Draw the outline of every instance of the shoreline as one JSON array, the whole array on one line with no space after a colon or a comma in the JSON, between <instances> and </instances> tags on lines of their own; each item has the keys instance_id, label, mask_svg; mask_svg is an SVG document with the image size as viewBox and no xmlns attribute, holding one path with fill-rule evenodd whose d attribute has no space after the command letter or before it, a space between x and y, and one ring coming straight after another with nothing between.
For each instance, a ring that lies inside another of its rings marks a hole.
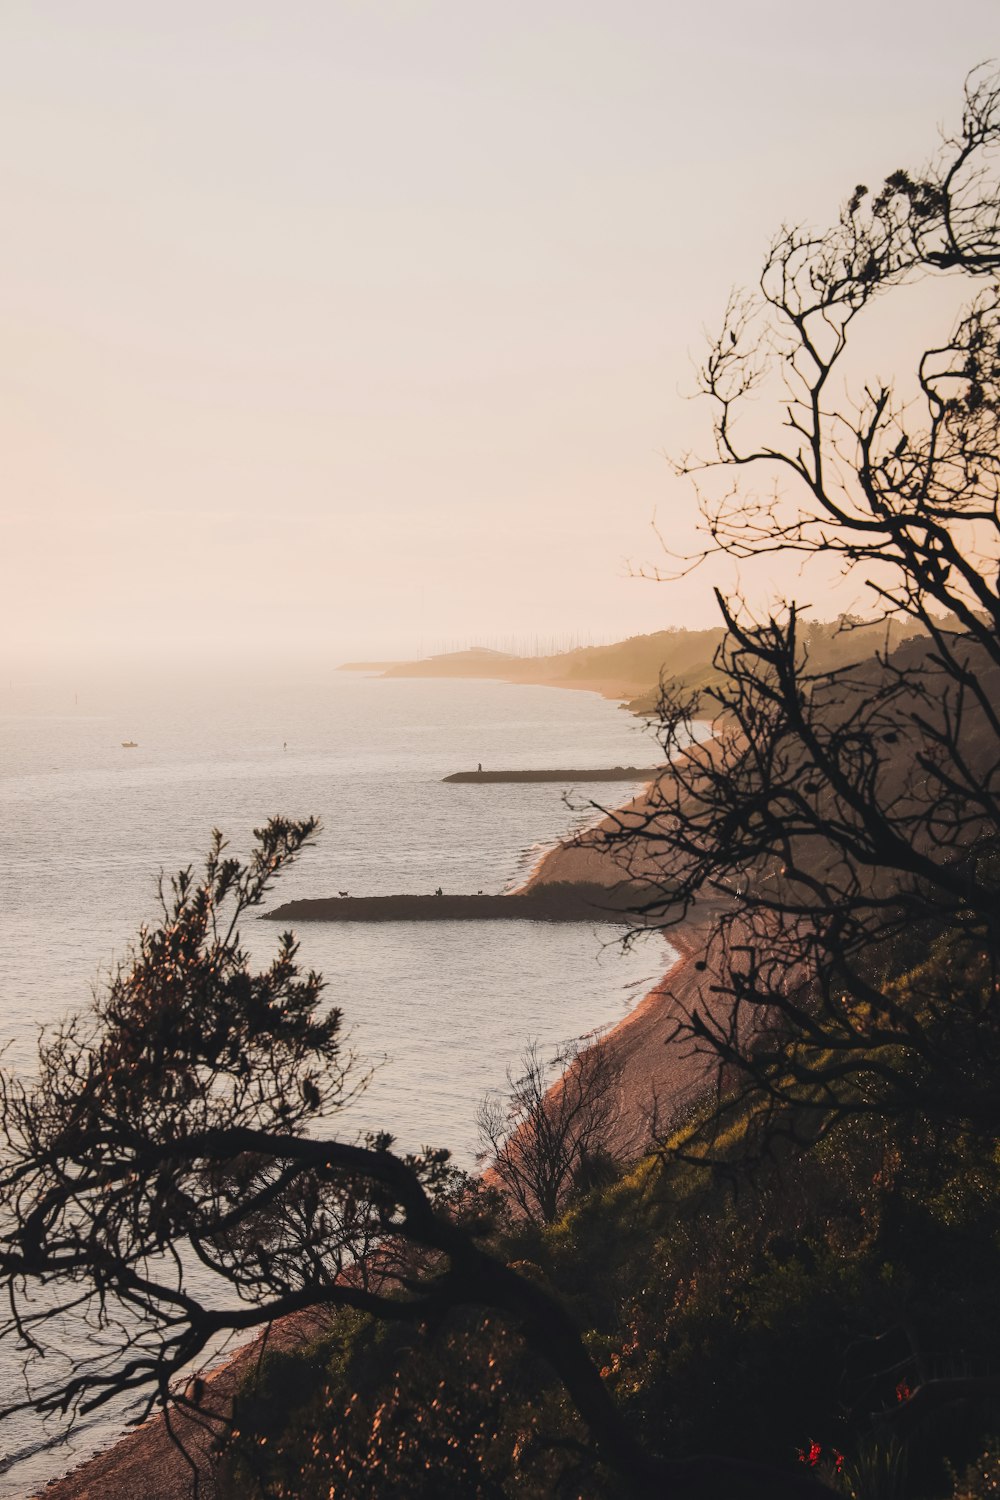
<instances>
[{"instance_id":1,"label":"shoreline","mask_svg":"<svg viewBox=\"0 0 1000 1500\"><path fill-rule=\"evenodd\" d=\"M686 1006L704 981L695 968L711 913L707 907L691 913L665 937L675 952L667 969L642 998L601 1037L619 1070L622 1104L614 1146L626 1159L644 1151L657 1102L669 1094L675 1110L683 1110L709 1081L706 1067L686 1054L671 1053L667 1045L678 1005ZM644 813L655 775L639 795L575 837L561 841L543 853L523 883L503 897L332 898L288 903L260 920L283 920L295 909L295 921L332 918L304 916L301 907L408 901L426 902L491 900L504 903L502 915L511 919L510 903L522 899L539 911L563 903L578 914L528 920L624 921L624 910L608 915L615 891L629 890L621 868L595 843L604 827ZM140 1493L148 1500L190 1500L192 1469L169 1435L163 1413L155 1413L136 1429L125 1431L61 1476L30 1492L30 1500L132 1500ZM215 1434L234 1393L263 1353L263 1340L271 1347L288 1347L317 1335L323 1314L308 1311L276 1323L201 1373L213 1398L202 1419L194 1421L174 1411L170 1421L183 1432L198 1462L200 1500L218 1500L212 1455ZM610 698L628 698L618 683L547 681L531 685L580 688ZM398 914L365 920L413 920ZM440 904L425 919L443 919ZM580 891L586 891L586 915L581 915Z\"/></svg>"},{"instance_id":2,"label":"shoreline","mask_svg":"<svg viewBox=\"0 0 1000 1500\"><path fill-rule=\"evenodd\" d=\"M708 1070L689 1055L672 1053L668 1046L677 1004L685 1005L700 987L701 975L694 969L702 950L701 939L711 915L705 911L688 919L667 937L676 955L660 979L602 1038L620 1075L621 1105L613 1146L623 1157L638 1156L648 1145L653 1120L661 1101L669 1094L675 1113L688 1107L711 1079ZM172 1440L162 1412L156 1412L135 1430L127 1430L62 1476L31 1492L31 1500L134 1500L140 1493L147 1500L191 1500L191 1467ZM270 1348L287 1348L319 1336L323 1329L322 1310L311 1310L274 1323L202 1373L210 1397L197 1421L174 1410L170 1419L198 1466L200 1500L218 1500L213 1457L214 1438L223 1426L230 1402L263 1353L264 1340ZM562 1080L555 1080L550 1089L559 1089Z\"/></svg>"},{"instance_id":3,"label":"shoreline","mask_svg":"<svg viewBox=\"0 0 1000 1500\"><path fill-rule=\"evenodd\" d=\"M685 1110L711 1081L711 1070L704 1060L669 1047L677 1015L697 1003L710 976L695 967L702 959L720 903L703 901L667 930L651 928L650 936L668 943L674 955L648 992L600 1038L620 1076L621 1110L614 1146L624 1159L640 1155L650 1144L650 1126L655 1113L662 1121ZM606 830L640 825L652 812L651 782L637 796L573 838L562 841L543 854L518 891L526 895L563 886L626 892L629 898L646 893L643 881L655 873L649 861L624 869L600 842Z\"/></svg>"}]
</instances>

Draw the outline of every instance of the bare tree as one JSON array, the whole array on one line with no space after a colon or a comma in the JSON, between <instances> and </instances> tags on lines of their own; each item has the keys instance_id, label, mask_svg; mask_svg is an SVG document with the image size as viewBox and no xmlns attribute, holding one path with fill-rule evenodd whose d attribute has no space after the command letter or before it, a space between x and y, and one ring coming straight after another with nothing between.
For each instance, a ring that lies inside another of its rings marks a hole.
<instances>
[{"instance_id":1,"label":"bare tree","mask_svg":"<svg viewBox=\"0 0 1000 1500\"><path fill-rule=\"evenodd\" d=\"M563 1044L546 1066L536 1041L528 1043L518 1070L507 1068L507 1090L488 1094L477 1112L482 1151L479 1159L497 1178L510 1199L524 1217L549 1224L557 1217L574 1189L592 1185L614 1154L615 1131L621 1116L620 1070L604 1037Z\"/></svg>"},{"instance_id":2,"label":"bare tree","mask_svg":"<svg viewBox=\"0 0 1000 1500\"><path fill-rule=\"evenodd\" d=\"M669 752L685 747L642 818L622 819L611 840L638 866L656 862L645 915L667 926L706 899L717 902L701 997L679 1020L679 1030L717 1056L724 1078L817 1130L846 1110L921 1111L956 1126L996 1132L1000 1021L996 1006L1000 877L1000 286L1000 80L981 69L968 79L961 129L921 173L892 172L878 192L856 187L835 224L823 233L784 227L768 252L756 291L734 296L702 369L702 387L715 412L713 454L678 465L698 483L707 542L698 560L721 552L744 562L779 552L832 561L867 587L886 621L909 623L913 637L894 649L850 654L851 619L845 619L844 666L819 672L811 664L807 628L793 604L758 622L736 600L719 598L727 634L717 658L719 686L694 697L666 688L660 706L660 733ZM848 361L883 300L928 277L966 291L970 299L948 332L927 338L913 368L893 381L870 378L853 405L858 373ZM688 748L691 719L708 715L717 722L714 742Z\"/></svg>"},{"instance_id":3,"label":"bare tree","mask_svg":"<svg viewBox=\"0 0 1000 1500\"><path fill-rule=\"evenodd\" d=\"M961 131L944 142L939 159L915 176L898 169L875 194L856 186L835 225L821 233L784 226L769 249L756 292L734 295L701 371L701 388L714 407L715 452L706 459L685 459L680 471L697 476L720 468L728 483L702 496L708 547L743 560L778 551L835 557L862 573L888 611L905 613L935 635L942 610L995 660L998 617L996 579L1000 458L996 448L998 275L1000 268L1000 213L996 153L1000 130L1000 83L995 75L980 69L968 79ZM903 384L873 377L864 382L860 406L851 400L857 373L847 365L852 343L889 293L930 276L967 287L972 296L950 330L928 340Z\"/></svg>"}]
</instances>

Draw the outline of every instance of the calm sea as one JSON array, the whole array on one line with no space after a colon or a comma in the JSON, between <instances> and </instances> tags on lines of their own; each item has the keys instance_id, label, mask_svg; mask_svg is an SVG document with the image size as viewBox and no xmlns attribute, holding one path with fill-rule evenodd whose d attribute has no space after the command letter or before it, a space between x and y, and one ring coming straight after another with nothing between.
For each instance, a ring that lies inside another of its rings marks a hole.
<instances>
[{"instance_id":1,"label":"calm sea","mask_svg":"<svg viewBox=\"0 0 1000 1500\"><path fill-rule=\"evenodd\" d=\"M143 921L156 917L156 876L199 860L216 825L239 852L250 848L252 828L274 813L322 816L324 833L275 889L274 905L296 896L504 890L524 877L545 848L597 817L589 801L620 803L635 789L623 783L563 790L559 785L444 785L440 778L457 769L650 764L658 749L641 724L615 705L589 693L475 681L381 679L319 672L312 680L253 681L250 677L156 688L147 681L47 705L10 695L0 716L0 1001L7 1065L30 1070L40 1029L87 1001ZM342 1129L386 1128L406 1146L447 1145L464 1166L474 1161L476 1105L486 1090L499 1086L529 1037L548 1047L620 1019L666 965L662 941L623 953L610 926L488 923L302 925L302 960L326 975L329 999L343 1009L354 1051L375 1069L370 1086ZM0 1472L0 1497L24 1496L108 1433L90 1431L71 1455L62 1446ZM38 1431L27 1421L0 1431L0 1456L37 1447ZM253 921L243 931L256 958L266 961L279 928Z\"/></svg>"}]
</instances>

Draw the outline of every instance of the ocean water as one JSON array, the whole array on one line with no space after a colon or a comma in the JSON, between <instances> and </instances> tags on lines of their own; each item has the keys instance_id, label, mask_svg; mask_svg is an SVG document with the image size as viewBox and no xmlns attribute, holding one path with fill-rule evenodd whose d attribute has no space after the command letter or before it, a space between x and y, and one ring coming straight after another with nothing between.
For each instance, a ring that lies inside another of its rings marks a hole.
<instances>
[{"instance_id":1,"label":"ocean water","mask_svg":"<svg viewBox=\"0 0 1000 1500\"><path fill-rule=\"evenodd\" d=\"M0 700L0 1024L7 1066L31 1071L40 1030L89 1000L143 921L156 918L156 875L198 862L216 825L239 853L250 848L253 828L274 813L321 816L322 836L275 888L274 905L304 895L503 891L523 879L545 848L600 816L591 801L615 806L636 790L628 785L443 785L441 778L457 769L637 765L655 762L658 747L639 721L595 694L481 681L381 679L351 673L257 681L250 672L218 681L124 685L53 704L11 694ZM302 924L301 957L327 977L327 998L342 1007L353 1050L374 1071L368 1088L338 1128L350 1133L377 1125L393 1132L402 1146L444 1145L467 1167L475 1160L475 1109L486 1089L500 1087L529 1037L548 1047L619 1020L666 966L668 956L659 938L623 954L615 927L530 923ZM72 1447L39 1452L38 1426L27 1419L0 1429L0 1497L25 1496L110 1434L92 1428ZM274 923L250 921L243 932L256 959L266 961L281 929ZM10 1382L13 1366L0 1350L0 1381ZM2 1456L27 1455L3 1471Z\"/></svg>"}]
</instances>

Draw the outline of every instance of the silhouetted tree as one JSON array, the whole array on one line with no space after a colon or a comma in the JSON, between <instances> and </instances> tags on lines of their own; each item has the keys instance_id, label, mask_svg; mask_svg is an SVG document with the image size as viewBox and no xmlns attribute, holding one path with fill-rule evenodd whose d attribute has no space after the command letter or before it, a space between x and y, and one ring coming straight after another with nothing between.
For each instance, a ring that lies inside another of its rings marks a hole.
<instances>
[{"instance_id":1,"label":"silhouetted tree","mask_svg":"<svg viewBox=\"0 0 1000 1500\"><path fill-rule=\"evenodd\" d=\"M364 1080L354 1081L337 1008L323 1011L321 976L299 970L294 939L284 933L271 966L255 972L240 939L239 921L259 905L274 878L313 836L317 822L274 819L256 832L257 848L247 864L231 858L217 832L201 880L186 869L171 882L159 924L142 930L135 952L90 1014L65 1022L41 1048L37 1080L0 1076L0 1277L10 1314L0 1333L19 1342L29 1361L30 1385L1 1409L85 1414L122 1395L197 1407L198 1383L172 1395L171 1383L224 1333L254 1330L305 1308L354 1309L397 1324L431 1325L455 1309L492 1309L505 1318L562 1382L602 1459L622 1474L635 1495L804 1497L819 1492L805 1477L717 1458L664 1460L643 1448L623 1421L562 1302L484 1247L476 1197L439 1151L397 1156L388 1134L347 1141L328 1128ZM79 1349L67 1370L64 1356L75 1329Z\"/></svg>"},{"instance_id":2,"label":"silhouetted tree","mask_svg":"<svg viewBox=\"0 0 1000 1500\"><path fill-rule=\"evenodd\" d=\"M479 1107L478 1120L482 1150L479 1161L493 1172L507 1195L524 1217L548 1224L556 1219L574 1189L590 1187L613 1158L615 1128L621 1117L620 1070L604 1037L563 1045L547 1067L534 1041L526 1047L519 1070L507 1069L507 1090L488 1094Z\"/></svg>"},{"instance_id":3,"label":"silhouetted tree","mask_svg":"<svg viewBox=\"0 0 1000 1500\"><path fill-rule=\"evenodd\" d=\"M836 564L870 589L886 621L910 623L912 640L824 672L811 667L807 628L793 605L755 622L738 600L719 598L727 633L717 658L718 685L697 696L665 688L660 705L661 738L676 762L643 817L621 818L611 840L627 864L656 865L645 916L666 925L684 918L694 902L715 903L700 999L678 1018L678 1032L715 1054L731 1104L753 1097L814 1133L845 1111L919 1112L955 1127L997 1132L1000 1017L997 1001L1000 870L1000 467L997 424L1000 407L1000 80L980 69L967 82L961 130L922 173L893 172L877 192L855 187L837 222L823 234L784 227L771 246L755 293L734 296L702 369L701 387L715 409L714 454L678 466L699 484L707 542L697 561L719 552L744 561L790 551ZM860 380L851 359L884 300L928 277L972 295L947 336L928 338L908 378ZM689 748L691 720L708 716L716 721L715 741Z\"/></svg>"}]
</instances>

